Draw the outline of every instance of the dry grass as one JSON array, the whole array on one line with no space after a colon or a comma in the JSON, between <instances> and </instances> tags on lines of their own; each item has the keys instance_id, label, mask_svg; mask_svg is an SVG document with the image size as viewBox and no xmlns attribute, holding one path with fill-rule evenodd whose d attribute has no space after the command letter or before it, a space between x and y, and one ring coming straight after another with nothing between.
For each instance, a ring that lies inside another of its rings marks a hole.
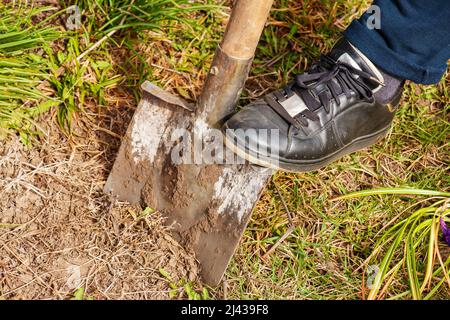
<instances>
[{"instance_id":1,"label":"dry grass","mask_svg":"<svg viewBox=\"0 0 450 320\"><path fill-rule=\"evenodd\" d=\"M141 217L142 209L119 203L113 203L103 195L102 189L109 164L105 154L105 146L108 142L99 140L93 130L90 136L70 141L54 128L48 128L46 139L38 146L27 150L16 138L0 146L0 206L2 210L0 217L0 296L6 299L68 299L77 287L83 287L93 299L156 299L167 298L169 290L168 281L160 272L161 268L168 272L174 280L193 281L197 279L198 267L194 257L183 249L171 236L168 228L163 226L163 221L158 211ZM179 289L175 296L183 297L183 290Z\"/></svg>"}]
</instances>

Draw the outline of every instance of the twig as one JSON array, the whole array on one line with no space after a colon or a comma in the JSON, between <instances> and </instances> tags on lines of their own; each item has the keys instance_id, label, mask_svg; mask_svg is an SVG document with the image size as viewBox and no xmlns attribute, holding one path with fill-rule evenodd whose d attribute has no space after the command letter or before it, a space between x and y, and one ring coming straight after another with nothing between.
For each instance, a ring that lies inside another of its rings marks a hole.
<instances>
[{"instance_id":1,"label":"twig","mask_svg":"<svg viewBox=\"0 0 450 320\"><path fill-rule=\"evenodd\" d=\"M226 279L224 279L223 282L223 300L228 300L228 284Z\"/></svg>"},{"instance_id":2,"label":"twig","mask_svg":"<svg viewBox=\"0 0 450 320\"><path fill-rule=\"evenodd\" d=\"M294 226L293 217L293 216L288 207L276 183L274 183L275 188L277 192L280 197L286 212L287 212L288 219L291 226Z\"/></svg>"},{"instance_id":3,"label":"twig","mask_svg":"<svg viewBox=\"0 0 450 320\"><path fill-rule=\"evenodd\" d=\"M111 31L106 35L104 36L85 51L76 58L77 62L80 62L82 58L92 51L98 47L106 40L112 36L118 29L115 29Z\"/></svg>"},{"instance_id":4,"label":"twig","mask_svg":"<svg viewBox=\"0 0 450 320\"><path fill-rule=\"evenodd\" d=\"M265 260L295 229L295 225L293 221L293 216L286 203L284 198L275 182L274 184L275 188L282 202L288 217L289 223L289 227L287 230L281 237L262 257L263 260Z\"/></svg>"},{"instance_id":5,"label":"twig","mask_svg":"<svg viewBox=\"0 0 450 320\"><path fill-rule=\"evenodd\" d=\"M181 75L185 75L185 73L172 69L157 65L153 63L151 63L151 66L167 71L175 73Z\"/></svg>"},{"instance_id":6,"label":"twig","mask_svg":"<svg viewBox=\"0 0 450 320\"><path fill-rule=\"evenodd\" d=\"M115 30L111 30L108 34L104 36L88 49L78 56L76 60L78 61L76 62L80 62L82 58L102 44L102 43L113 35L118 29L113 29ZM126 19L126 15L125 14L122 18L120 24L119 22L119 26L122 26L124 23ZM132 6L135 0L132 0L128 7L129 8Z\"/></svg>"},{"instance_id":7,"label":"twig","mask_svg":"<svg viewBox=\"0 0 450 320\"><path fill-rule=\"evenodd\" d=\"M262 257L263 260L266 260L267 258L280 244L294 231L295 227L296 226L291 225L288 229L283 235Z\"/></svg>"}]
</instances>

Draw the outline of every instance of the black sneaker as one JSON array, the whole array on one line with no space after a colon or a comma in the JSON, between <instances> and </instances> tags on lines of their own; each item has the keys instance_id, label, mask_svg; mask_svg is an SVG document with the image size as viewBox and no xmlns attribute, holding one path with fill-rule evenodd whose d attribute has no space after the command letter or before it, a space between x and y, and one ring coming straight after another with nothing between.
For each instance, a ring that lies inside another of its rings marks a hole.
<instances>
[{"instance_id":1,"label":"black sneaker","mask_svg":"<svg viewBox=\"0 0 450 320\"><path fill-rule=\"evenodd\" d=\"M389 129L403 90L404 81L390 75L379 69L345 39L341 39L329 54L325 55L306 72L296 76L294 80L281 90L272 93L245 107L239 112L231 117L224 125L226 146L237 154L255 164L282 170L299 172L318 169L347 154L371 145L384 136ZM277 133L277 139L266 138L267 131L269 135Z\"/></svg>"}]
</instances>

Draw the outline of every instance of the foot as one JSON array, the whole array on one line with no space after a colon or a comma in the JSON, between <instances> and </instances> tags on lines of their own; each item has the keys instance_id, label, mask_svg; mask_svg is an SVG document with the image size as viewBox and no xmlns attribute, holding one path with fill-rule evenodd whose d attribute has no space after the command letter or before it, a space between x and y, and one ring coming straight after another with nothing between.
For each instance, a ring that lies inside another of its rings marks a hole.
<instances>
[{"instance_id":1,"label":"foot","mask_svg":"<svg viewBox=\"0 0 450 320\"><path fill-rule=\"evenodd\" d=\"M404 81L391 76L379 69L345 39L341 39L329 54L321 57L319 61L303 74L299 75L282 90L276 91L245 107L227 121L224 125L226 145L240 156L256 164L281 170L299 172L316 170L345 155L371 145L386 134L390 126L403 90Z\"/></svg>"}]
</instances>

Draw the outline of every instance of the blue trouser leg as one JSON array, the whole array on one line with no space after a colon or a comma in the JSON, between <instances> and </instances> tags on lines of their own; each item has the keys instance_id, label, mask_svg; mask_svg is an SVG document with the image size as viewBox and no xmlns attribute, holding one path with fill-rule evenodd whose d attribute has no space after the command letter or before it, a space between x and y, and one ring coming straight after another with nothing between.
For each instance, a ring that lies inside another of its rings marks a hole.
<instances>
[{"instance_id":1,"label":"blue trouser leg","mask_svg":"<svg viewBox=\"0 0 450 320\"><path fill-rule=\"evenodd\" d=\"M447 62L450 57L450 0L374 0L373 5L380 7L380 29L374 28L374 11L369 10L358 19L352 22L343 35L356 47L362 52L375 64L386 72L398 77L410 80L416 83L431 84L439 82L447 68Z\"/></svg>"}]
</instances>

